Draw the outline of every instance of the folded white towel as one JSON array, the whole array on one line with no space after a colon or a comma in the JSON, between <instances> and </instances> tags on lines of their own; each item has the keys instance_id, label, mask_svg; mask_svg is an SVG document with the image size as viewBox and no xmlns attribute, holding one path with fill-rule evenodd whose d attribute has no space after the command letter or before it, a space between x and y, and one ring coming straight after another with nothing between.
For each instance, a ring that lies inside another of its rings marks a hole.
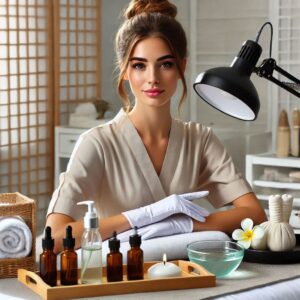
<instances>
[{"instance_id":1,"label":"folded white towel","mask_svg":"<svg viewBox=\"0 0 300 300\"><path fill-rule=\"evenodd\" d=\"M32 246L32 235L31 231L27 225L22 218L15 216L17 217L0 217L0 258L19 258L28 256L31 250Z\"/></svg>"}]
</instances>

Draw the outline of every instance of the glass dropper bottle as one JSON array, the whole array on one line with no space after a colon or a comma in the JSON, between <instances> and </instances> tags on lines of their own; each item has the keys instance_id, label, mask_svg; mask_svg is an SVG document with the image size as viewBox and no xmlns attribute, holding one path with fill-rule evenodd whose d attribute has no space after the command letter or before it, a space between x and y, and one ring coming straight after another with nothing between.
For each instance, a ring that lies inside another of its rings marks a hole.
<instances>
[{"instance_id":1,"label":"glass dropper bottle","mask_svg":"<svg viewBox=\"0 0 300 300\"><path fill-rule=\"evenodd\" d=\"M64 251L61 254L61 267L60 276L61 284L64 285L74 285L78 284L78 267L77 254L74 250L75 242L75 238L73 238L72 233L72 228L71 226L67 226L66 231L66 236L63 240Z\"/></svg>"},{"instance_id":2,"label":"glass dropper bottle","mask_svg":"<svg viewBox=\"0 0 300 300\"><path fill-rule=\"evenodd\" d=\"M116 231L114 231L113 236L108 242L110 251L107 255L107 280L108 282L121 281L123 280L123 268L122 253L119 251L120 247L120 240L117 239L117 235Z\"/></svg>"},{"instance_id":3,"label":"glass dropper bottle","mask_svg":"<svg viewBox=\"0 0 300 300\"><path fill-rule=\"evenodd\" d=\"M141 237L137 232L137 227L133 227L135 232L134 234L130 236L129 241L131 248L127 253L127 279L130 280L140 280L144 278L144 273L143 268L144 262L143 255L143 251L140 247L141 243Z\"/></svg>"},{"instance_id":4,"label":"glass dropper bottle","mask_svg":"<svg viewBox=\"0 0 300 300\"><path fill-rule=\"evenodd\" d=\"M53 252L54 244L54 240L51 235L51 227L47 226L45 229L45 236L42 240L42 245L43 251L40 255L40 276L44 281L46 283L51 286L56 286L57 282L57 257L55 253Z\"/></svg>"}]
</instances>

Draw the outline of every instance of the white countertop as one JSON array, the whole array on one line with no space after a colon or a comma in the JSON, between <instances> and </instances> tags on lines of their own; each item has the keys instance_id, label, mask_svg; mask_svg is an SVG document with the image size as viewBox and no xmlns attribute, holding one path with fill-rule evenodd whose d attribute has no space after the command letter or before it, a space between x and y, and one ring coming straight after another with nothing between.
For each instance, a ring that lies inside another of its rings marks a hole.
<instances>
[{"instance_id":1,"label":"white countertop","mask_svg":"<svg viewBox=\"0 0 300 300\"><path fill-rule=\"evenodd\" d=\"M147 293L141 293L121 295L117 295L101 297L101 299L134 300L154 300L176 299L180 300L189 299L193 300L204 299L243 300L249 299L262 300L276 299L281 300L300 299L300 263L287 265L271 265L248 263L243 262L240 267L226 278L216 280L216 287L208 288L200 288L179 290L175 290ZM182 234L180 237L173 236L166 239L162 238L158 238L154 241L152 247L150 240L143 243L144 248L145 261L150 261L157 260L161 253L167 253L171 260L180 255L179 251L184 252L186 248L184 245ZM41 298L15 278L11 279L0 279L0 300L24 299L33 300ZM184 235L184 241L189 243L191 239L198 239L205 233L192 233L194 234ZM100 297L84 298L85 299L100 299ZM36 243L41 244L41 242L38 238ZM174 252L174 246L177 251ZM149 253L152 253L151 258ZM180 256L183 257L183 252Z\"/></svg>"},{"instance_id":2,"label":"white countertop","mask_svg":"<svg viewBox=\"0 0 300 300\"><path fill-rule=\"evenodd\" d=\"M300 264L288 265L277 265L277 266L247 263L243 263L239 269L234 272L227 278L221 279L217 279L216 287L164 291L160 292L142 293L85 298L80 299L94 299L141 300L164 300L168 299L181 300L187 299L196 300L202 299L245 300L251 299L260 300L296 300L300 299ZM15 279L0 279L0 300L13 300L21 299L36 300L41 298L27 287ZM272 277L272 283L270 284L267 277ZM293 278L288 278L288 273ZM254 288L250 287L253 285L257 286ZM216 294L220 295L218 299ZM232 292L234 288L236 292ZM239 291L247 289L241 292Z\"/></svg>"}]
</instances>

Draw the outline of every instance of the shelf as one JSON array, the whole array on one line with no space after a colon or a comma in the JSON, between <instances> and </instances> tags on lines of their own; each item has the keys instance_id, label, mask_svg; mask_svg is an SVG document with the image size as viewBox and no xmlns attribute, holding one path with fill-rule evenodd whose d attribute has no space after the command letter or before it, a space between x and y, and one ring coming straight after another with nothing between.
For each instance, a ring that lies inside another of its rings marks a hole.
<instances>
[{"instance_id":1,"label":"shelf","mask_svg":"<svg viewBox=\"0 0 300 300\"><path fill-rule=\"evenodd\" d=\"M59 186L58 185L59 179L59 175L66 170L67 165L76 142L81 134L88 130L85 128L75 128L67 126L56 126L55 129L55 160L54 177L55 187Z\"/></svg>"},{"instance_id":2,"label":"shelf","mask_svg":"<svg viewBox=\"0 0 300 300\"><path fill-rule=\"evenodd\" d=\"M261 180L264 170L264 166L274 167L287 176L291 171L300 172L300 158L290 157L279 158L275 154L271 153L260 153L262 154L247 155L246 160L246 178L256 192L256 196L260 201L267 202L271 194L279 194L281 195L287 193L293 195L294 199L293 205L295 209L300 207L300 195L298 191L300 191L300 182L293 180L293 182L288 182L288 176L286 183L283 178L282 181Z\"/></svg>"},{"instance_id":3,"label":"shelf","mask_svg":"<svg viewBox=\"0 0 300 300\"><path fill-rule=\"evenodd\" d=\"M258 180L254 180L253 183L253 185L261 187L265 187L283 189L287 189L300 190L300 183L294 183L282 182L266 181Z\"/></svg>"},{"instance_id":4,"label":"shelf","mask_svg":"<svg viewBox=\"0 0 300 300\"><path fill-rule=\"evenodd\" d=\"M262 154L256 155L250 155L248 156L252 158L252 164L257 165L277 166L284 167L288 167L295 168L300 167L300 162L299 157L278 157L274 154L266 153Z\"/></svg>"},{"instance_id":5,"label":"shelf","mask_svg":"<svg viewBox=\"0 0 300 300\"><path fill-rule=\"evenodd\" d=\"M259 200L268 201L270 195L258 194L256 194L256 196ZM294 206L300 206L300 198L294 198L293 205Z\"/></svg>"}]
</instances>

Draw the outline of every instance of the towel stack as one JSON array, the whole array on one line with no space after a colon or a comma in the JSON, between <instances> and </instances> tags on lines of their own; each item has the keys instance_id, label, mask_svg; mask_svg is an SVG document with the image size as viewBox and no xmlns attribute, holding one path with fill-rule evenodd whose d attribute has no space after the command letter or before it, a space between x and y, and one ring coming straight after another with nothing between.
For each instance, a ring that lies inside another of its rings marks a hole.
<instances>
[{"instance_id":1,"label":"towel stack","mask_svg":"<svg viewBox=\"0 0 300 300\"><path fill-rule=\"evenodd\" d=\"M27 225L22 218L17 216L13 217L0 217L0 258L20 258L25 257L29 255L32 247L32 235L31 231Z\"/></svg>"}]
</instances>

